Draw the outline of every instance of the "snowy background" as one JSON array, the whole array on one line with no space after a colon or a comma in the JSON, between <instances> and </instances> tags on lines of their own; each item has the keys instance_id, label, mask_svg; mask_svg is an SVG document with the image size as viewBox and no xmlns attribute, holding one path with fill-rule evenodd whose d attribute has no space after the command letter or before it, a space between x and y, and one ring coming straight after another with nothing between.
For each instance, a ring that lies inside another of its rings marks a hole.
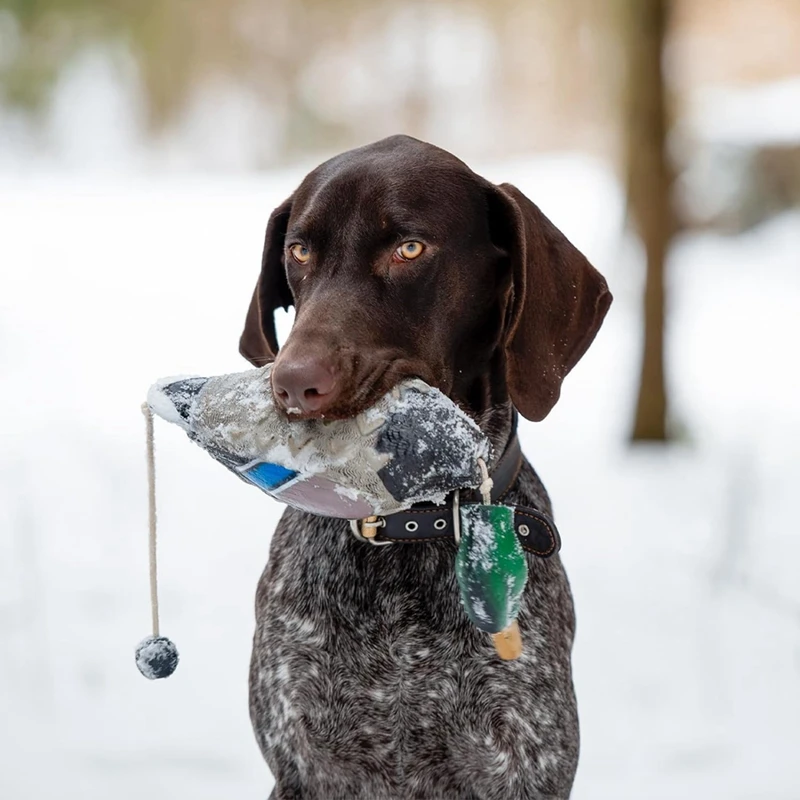
<instances>
[{"instance_id":1,"label":"snowy background","mask_svg":"<svg viewBox=\"0 0 800 800\"><path fill-rule=\"evenodd\" d=\"M267 172L191 170L175 157L197 144L185 131L155 158L131 133L130 112L104 64L87 60L64 79L45 122L49 148L34 149L14 117L0 113L0 132L13 133L0 148L0 723L0 796L1 800L265 799L272 784L251 732L247 709L247 679L255 588L281 506L230 476L174 428L156 422L162 627L181 650L182 664L170 681L147 683L134 668L133 649L149 627L143 422L138 408L149 384L164 374L231 372L245 367L236 347L258 268L267 214L293 189L312 162ZM670 260L669 385L682 439L668 448L628 446L640 347L641 252L624 225L624 202L617 178L605 160L576 153L553 153L471 164L488 179L514 182L535 200L607 277L616 301L593 347L566 382L560 403L543 424L522 423L522 445L552 494L579 617L574 663L582 726L582 755L573 797L580 800L800 800L800 533L796 509L800 471L800 211L785 210L739 236L696 231L679 236ZM800 88L796 82L754 97L710 96L692 112L694 126L739 142L800 135ZM201 140L221 107L208 110L191 128ZM236 131L228 131L214 145L235 153Z\"/></svg>"},{"instance_id":2,"label":"snowy background","mask_svg":"<svg viewBox=\"0 0 800 800\"><path fill-rule=\"evenodd\" d=\"M171 427L157 426L163 629L179 643L183 663L170 681L152 684L138 676L131 652L148 627L144 450L139 404L150 381L164 374L225 372L243 367L235 346L257 267L265 218L301 175L278 173L250 179L77 179L66 175L4 180L0 194L0 328L2 451L0 458L0 753L0 797L13 799L72 798L266 798L270 781L249 729L246 689L253 593L281 507L228 475ZM622 231L622 201L613 178L597 163L578 155L481 166L488 178L512 180L537 200L607 276L617 301L594 347L566 383L563 399L544 424L522 423L522 442L553 496L578 609L575 673L583 727L583 749L575 798L751 798L794 800L800 796L796 751L800 739L800 542L795 508L800 474L800 414L797 346L800 335L800 216L788 214L742 237L694 236L680 240L672 265L671 384L686 440L664 453L623 445L634 391L640 279Z\"/></svg>"}]
</instances>

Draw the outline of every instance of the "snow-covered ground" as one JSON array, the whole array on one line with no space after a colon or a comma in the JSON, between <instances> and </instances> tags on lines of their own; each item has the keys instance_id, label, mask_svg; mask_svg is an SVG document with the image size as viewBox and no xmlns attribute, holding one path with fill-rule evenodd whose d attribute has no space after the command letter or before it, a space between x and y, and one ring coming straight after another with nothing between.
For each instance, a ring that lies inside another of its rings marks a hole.
<instances>
[{"instance_id":1,"label":"snow-covered ground","mask_svg":"<svg viewBox=\"0 0 800 800\"><path fill-rule=\"evenodd\" d=\"M272 782L252 737L247 711L247 677L253 594L280 506L231 477L169 425L157 425L162 627L181 648L182 664L170 681L147 683L135 669L132 648L148 631L144 449L140 403L149 384L163 374L228 372L243 367L236 344L258 266L267 213L293 188L296 173L253 178L136 178L21 177L0 181L0 755L0 797L4 800L121 800L170 798L264 800ZM670 382L684 441L667 452L625 446L636 382L641 277L633 247L622 237L622 203L615 182L594 161L555 155L539 161L486 166L487 177L515 182L541 205L607 276L617 300L593 348L566 383L562 401L544 423L522 425L523 445L552 492L579 615L575 674L583 727L582 759L574 794L575 800L797 800L800 796L800 597L797 501L800 478L800 216L784 216L737 240L700 236L678 243L671 263Z\"/></svg>"}]
</instances>

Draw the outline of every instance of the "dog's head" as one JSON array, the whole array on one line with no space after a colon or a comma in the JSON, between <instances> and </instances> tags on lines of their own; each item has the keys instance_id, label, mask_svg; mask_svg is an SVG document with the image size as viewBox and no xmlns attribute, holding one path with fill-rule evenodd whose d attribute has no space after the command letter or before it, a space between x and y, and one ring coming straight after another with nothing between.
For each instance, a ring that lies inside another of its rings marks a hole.
<instances>
[{"instance_id":1,"label":"dog's head","mask_svg":"<svg viewBox=\"0 0 800 800\"><path fill-rule=\"evenodd\" d=\"M308 175L293 195L273 211L268 223L261 270L240 342L240 352L257 367L275 359L272 377L275 396L285 409L304 417L351 418L406 377L418 376L475 413L509 398L527 419L543 420L558 399L562 380L580 359L596 335L612 299L604 279L531 201L512 185L488 183L451 154L407 136L395 136L330 159ZM279 353L272 312L292 305L296 308L295 323Z\"/></svg>"}]
</instances>

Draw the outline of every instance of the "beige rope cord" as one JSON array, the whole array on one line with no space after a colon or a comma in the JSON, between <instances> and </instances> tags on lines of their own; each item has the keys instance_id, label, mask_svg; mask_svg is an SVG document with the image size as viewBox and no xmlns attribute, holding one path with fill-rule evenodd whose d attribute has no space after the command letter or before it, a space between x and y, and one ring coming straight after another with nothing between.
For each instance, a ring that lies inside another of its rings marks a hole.
<instances>
[{"instance_id":1,"label":"beige rope cord","mask_svg":"<svg viewBox=\"0 0 800 800\"><path fill-rule=\"evenodd\" d=\"M148 493L148 511L149 575L152 624L152 636L159 636L159 615L157 577L157 519L155 481L155 459L153 414L147 403L143 403L141 409L145 418L146 430L146 450Z\"/></svg>"},{"instance_id":2,"label":"beige rope cord","mask_svg":"<svg viewBox=\"0 0 800 800\"><path fill-rule=\"evenodd\" d=\"M489 475L488 468L483 458L479 457L476 459L481 472L482 482L479 487L483 502L486 505L492 505L491 494L494 483L492 479Z\"/></svg>"},{"instance_id":3,"label":"beige rope cord","mask_svg":"<svg viewBox=\"0 0 800 800\"><path fill-rule=\"evenodd\" d=\"M146 432L146 451L148 494L148 534L149 580L152 627L152 635L145 638L136 648L136 664L142 674L147 678L152 680L167 677L173 673L179 661L178 651L172 641L160 635L157 566L157 527L155 471L154 422L152 412L147 403L143 403L141 409L145 418Z\"/></svg>"}]
</instances>

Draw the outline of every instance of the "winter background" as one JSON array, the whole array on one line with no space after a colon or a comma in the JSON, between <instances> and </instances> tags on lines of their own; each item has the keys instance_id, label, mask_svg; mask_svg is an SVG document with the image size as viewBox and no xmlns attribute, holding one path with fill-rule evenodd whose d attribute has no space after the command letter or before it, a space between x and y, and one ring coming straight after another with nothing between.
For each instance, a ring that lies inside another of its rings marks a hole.
<instances>
[{"instance_id":1,"label":"winter background","mask_svg":"<svg viewBox=\"0 0 800 800\"><path fill-rule=\"evenodd\" d=\"M403 130L453 149L489 179L513 182L534 199L607 277L616 301L593 347L565 384L562 400L544 423L521 423L521 441L552 495L579 617L573 666L582 724L582 755L573 797L577 800L800 800L800 546L796 508L800 478L800 160L800 66L797 1L675 2L668 74L675 97L676 194L687 219L669 254L667 352L672 444L629 444L642 345L643 250L627 222L613 99L613 43L594 3L503 3L216 2L202 24L181 0L149 0L135 6L137 26L120 24L133 5L113 1L114 25L93 24L92 2L0 2L0 756L0 796L2 800L263 799L273 783L249 729L247 683L254 592L281 507L224 471L173 428L156 423L162 627L180 646L182 664L170 681L147 683L135 669L132 650L149 626L143 422L138 408L151 381L165 374L231 372L245 367L236 345L258 269L266 217L316 162L342 149ZM763 158L781 152L778 171L791 190L774 192ZM233 30L250 44L238 62L217 41L234 42ZM164 45L185 35L198 45L177 52ZM266 40L277 62L259 61Z\"/></svg>"}]
</instances>

